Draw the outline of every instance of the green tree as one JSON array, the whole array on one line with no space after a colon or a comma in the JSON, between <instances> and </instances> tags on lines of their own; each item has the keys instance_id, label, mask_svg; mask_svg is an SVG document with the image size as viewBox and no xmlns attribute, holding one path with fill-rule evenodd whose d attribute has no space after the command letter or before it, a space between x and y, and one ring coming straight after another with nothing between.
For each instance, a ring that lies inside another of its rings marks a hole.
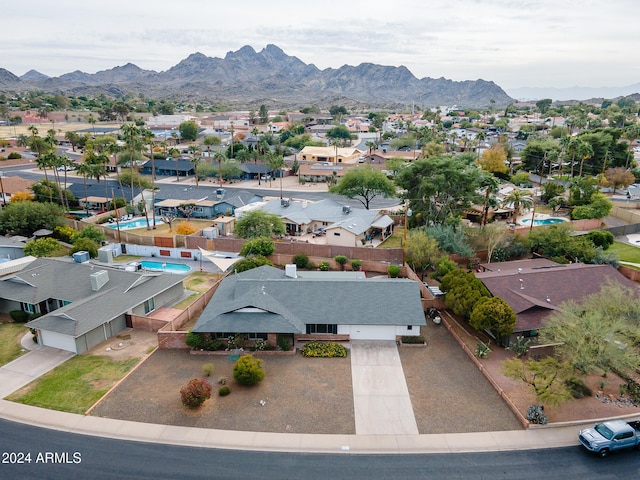
<instances>
[{"instance_id":1,"label":"green tree","mask_svg":"<svg viewBox=\"0 0 640 480\"><path fill-rule=\"evenodd\" d=\"M25 255L29 255L37 257L47 257L51 256L61 248L60 244L56 240L52 238L39 238L34 240L30 241L25 244L24 251Z\"/></svg>"},{"instance_id":2,"label":"green tree","mask_svg":"<svg viewBox=\"0 0 640 480\"><path fill-rule=\"evenodd\" d=\"M269 113L267 108L265 104L261 104L259 108L258 115L261 124L267 124L269 121Z\"/></svg>"},{"instance_id":3,"label":"green tree","mask_svg":"<svg viewBox=\"0 0 640 480\"><path fill-rule=\"evenodd\" d=\"M326 132L326 138L337 141L340 144L344 146L351 143L353 136L345 125L338 125L333 127Z\"/></svg>"},{"instance_id":4,"label":"green tree","mask_svg":"<svg viewBox=\"0 0 640 480\"><path fill-rule=\"evenodd\" d=\"M408 231L407 242L404 248L406 261L413 271L420 273L422 281L424 276L426 270L434 266L436 261L443 255L435 238L431 237L422 229Z\"/></svg>"},{"instance_id":5,"label":"green tree","mask_svg":"<svg viewBox=\"0 0 640 480\"><path fill-rule=\"evenodd\" d=\"M565 191L564 185L558 183L552 182L545 182L542 186L541 200L546 203L549 203L550 200L554 198L562 195Z\"/></svg>"},{"instance_id":6,"label":"green tree","mask_svg":"<svg viewBox=\"0 0 640 480\"><path fill-rule=\"evenodd\" d=\"M99 229L92 225L88 225L79 232L73 235L71 239L71 243L75 243L78 239L83 238L88 238L99 244L104 241L106 237L102 230Z\"/></svg>"},{"instance_id":7,"label":"green tree","mask_svg":"<svg viewBox=\"0 0 640 480\"><path fill-rule=\"evenodd\" d=\"M500 145L497 144L484 151L478 162L483 169L484 170L491 173L500 173L504 174L508 172L508 167L506 163L507 157L506 153Z\"/></svg>"},{"instance_id":8,"label":"green tree","mask_svg":"<svg viewBox=\"0 0 640 480\"><path fill-rule=\"evenodd\" d=\"M251 269L259 267L264 265L273 266L273 263L263 256L257 255L255 256L250 256L238 261L233 264L233 270L237 273L243 272Z\"/></svg>"},{"instance_id":9,"label":"green tree","mask_svg":"<svg viewBox=\"0 0 640 480\"><path fill-rule=\"evenodd\" d=\"M285 226L283 221L277 215L268 213L258 209L245 212L236 220L234 232L238 237L247 239L250 238L265 237L269 238L275 236L285 234Z\"/></svg>"},{"instance_id":10,"label":"green tree","mask_svg":"<svg viewBox=\"0 0 640 480\"><path fill-rule=\"evenodd\" d=\"M370 165L363 165L349 170L348 170L338 183L330 187L329 191L352 199L356 199L362 203L364 207L368 210L372 199L379 196L386 198L395 196L396 189L393 183L381 171L373 169Z\"/></svg>"},{"instance_id":11,"label":"green tree","mask_svg":"<svg viewBox=\"0 0 640 480\"><path fill-rule=\"evenodd\" d=\"M334 257L334 261L340 265L342 271L343 271L348 260L348 257L347 257L343 255L338 255Z\"/></svg>"},{"instance_id":12,"label":"green tree","mask_svg":"<svg viewBox=\"0 0 640 480\"><path fill-rule=\"evenodd\" d=\"M186 141L196 141L198 134L198 125L193 121L181 122L178 128L180 133L181 138Z\"/></svg>"},{"instance_id":13,"label":"green tree","mask_svg":"<svg viewBox=\"0 0 640 480\"><path fill-rule=\"evenodd\" d=\"M259 237L257 238L252 238L246 241L242 246L240 251L240 255L245 257L250 256L254 256L259 255L267 257L272 254L275 250L275 246L273 240L270 238L265 238Z\"/></svg>"},{"instance_id":14,"label":"green tree","mask_svg":"<svg viewBox=\"0 0 640 480\"><path fill-rule=\"evenodd\" d=\"M459 224L465 210L474 204L481 202L481 195L477 193L483 171L476 166L467 166L450 156L444 156L417 160L401 170L396 177L396 183L405 190L413 211L412 222L429 225Z\"/></svg>"},{"instance_id":15,"label":"green tree","mask_svg":"<svg viewBox=\"0 0 640 480\"><path fill-rule=\"evenodd\" d=\"M30 237L36 231L40 229L48 229L53 231L55 227L61 224L63 212L59 206L54 204L29 201L10 203L0 211L0 234L20 235Z\"/></svg>"},{"instance_id":16,"label":"green tree","mask_svg":"<svg viewBox=\"0 0 640 480\"><path fill-rule=\"evenodd\" d=\"M478 330L490 330L499 340L507 337L512 334L516 323L516 317L515 313L508 303L497 297L484 297L477 302L472 311L470 317L470 324Z\"/></svg>"},{"instance_id":17,"label":"green tree","mask_svg":"<svg viewBox=\"0 0 640 480\"><path fill-rule=\"evenodd\" d=\"M484 284L471 273L457 273L454 271L444 276L441 283L441 288L444 288L446 292L445 297L445 303L455 314L469 318L475 306L481 299L490 295Z\"/></svg>"},{"instance_id":18,"label":"green tree","mask_svg":"<svg viewBox=\"0 0 640 480\"><path fill-rule=\"evenodd\" d=\"M233 374L234 380L243 385L253 385L263 380L265 376L265 372L262 366L262 360L254 357L249 354L240 357L236 362L233 368Z\"/></svg>"},{"instance_id":19,"label":"green tree","mask_svg":"<svg viewBox=\"0 0 640 480\"><path fill-rule=\"evenodd\" d=\"M597 193L591 197L591 202L587 205L576 206L570 213L571 219L575 220L588 219L599 219L608 216L613 206L611 201L601 193Z\"/></svg>"},{"instance_id":20,"label":"green tree","mask_svg":"<svg viewBox=\"0 0 640 480\"><path fill-rule=\"evenodd\" d=\"M68 255L81 251L85 251L89 253L90 258L98 258L98 252L99 244L90 238L86 237L82 237L77 239L74 243Z\"/></svg>"},{"instance_id":21,"label":"green tree","mask_svg":"<svg viewBox=\"0 0 640 480\"><path fill-rule=\"evenodd\" d=\"M518 358L511 358L503 362L503 372L507 377L522 381L533 388L535 394L538 401L551 405L557 405L571 398L570 392L564 381L572 375L570 366L554 357L546 357L540 360L532 360L524 361Z\"/></svg>"},{"instance_id":22,"label":"green tree","mask_svg":"<svg viewBox=\"0 0 640 480\"><path fill-rule=\"evenodd\" d=\"M615 239L614 235L611 232L603 230L595 230L590 232L585 236L597 247L601 247L603 250L607 250L614 243Z\"/></svg>"}]
</instances>

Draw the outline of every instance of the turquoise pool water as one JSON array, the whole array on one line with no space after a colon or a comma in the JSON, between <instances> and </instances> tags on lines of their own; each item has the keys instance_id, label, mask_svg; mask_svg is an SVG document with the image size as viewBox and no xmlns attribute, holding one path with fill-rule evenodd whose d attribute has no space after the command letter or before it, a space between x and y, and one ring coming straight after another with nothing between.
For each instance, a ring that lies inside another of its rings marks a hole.
<instances>
[{"instance_id":1,"label":"turquoise pool water","mask_svg":"<svg viewBox=\"0 0 640 480\"><path fill-rule=\"evenodd\" d=\"M534 220L533 224L534 226L549 225L555 224L562 223L566 221L565 219L559 218L550 217L550 218ZM531 223L531 219L524 219L523 221L522 219L522 224L527 225Z\"/></svg>"},{"instance_id":2,"label":"turquoise pool water","mask_svg":"<svg viewBox=\"0 0 640 480\"><path fill-rule=\"evenodd\" d=\"M123 221L119 222L119 227L121 230L125 230L146 227L147 225L145 218L138 218L131 220ZM107 224L102 224L107 227L114 229L118 228L117 222ZM156 225L160 225L164 223L156 219ZM153 221L153 220L150 217L149 222L151 226Z\"/></svg>"},{"instance_id":3,"label":"turquoise pool water","mask_svg":"<svg viewBox=\"0 0 640 480\"><path fill-rule=\"evenodd\" d=\"M163 262L147 261L141 261L140 263L144 269L152 271L160 271L172 273L176 273L183 274L191 272L191 267L185 264L180 264Z\"/></svg>"}]
</instances>

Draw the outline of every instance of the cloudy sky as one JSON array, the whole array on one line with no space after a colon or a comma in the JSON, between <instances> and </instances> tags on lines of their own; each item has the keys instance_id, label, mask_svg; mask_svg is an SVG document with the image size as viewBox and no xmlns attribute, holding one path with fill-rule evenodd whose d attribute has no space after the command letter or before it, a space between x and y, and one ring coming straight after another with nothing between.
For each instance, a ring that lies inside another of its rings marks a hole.
<instances>
[{"instance_id":1,"label":"cloudy sky","mask_svg":"<svg viewBox=\"0 0 640 480\"><path fill-rule=\"evenodd\" d=\"M287 53L323 69L368 62L394 66L405 65L416 77L443 77L457 81L481 79L493 81L505 89L520 87L624 86L640 82L640 41L638 0L317 0L228 1L212 0L112 0L105 2L86 0L23 0L4 2L1 10L0 67L20 76L32 68L51 77L77 70L93 73L131 62L144 69L164 71L196 51L216 58L249 44L258 52L268 44L276 44Z\"/></svg>"}]
</instances>

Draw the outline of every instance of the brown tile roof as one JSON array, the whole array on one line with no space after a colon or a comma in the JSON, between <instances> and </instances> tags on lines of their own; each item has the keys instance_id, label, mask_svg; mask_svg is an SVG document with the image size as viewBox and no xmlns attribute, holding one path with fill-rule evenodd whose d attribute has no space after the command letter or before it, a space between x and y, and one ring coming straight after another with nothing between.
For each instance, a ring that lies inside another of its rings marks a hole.
<instances>
[{"instance_id":1,"label":"brown tile roof","mask_svg":"<svg viewBox=\"0 0 640 480\"><path fill-rule=\"evenodd\" d=\"M579 302L582 298L598 292L610 281L636 289L640 293L636 284L622 275L610 265L591 265L579 264L559 265L544 259L536 259L532 261L503 262L490 264L494 271L476 273L477 278L481 280L493 296L502 298L513 308L517 317L515 332L519 332L542 328L545 317L558 309L563 302L572 301Z\"/></svg>"}]
</instances>

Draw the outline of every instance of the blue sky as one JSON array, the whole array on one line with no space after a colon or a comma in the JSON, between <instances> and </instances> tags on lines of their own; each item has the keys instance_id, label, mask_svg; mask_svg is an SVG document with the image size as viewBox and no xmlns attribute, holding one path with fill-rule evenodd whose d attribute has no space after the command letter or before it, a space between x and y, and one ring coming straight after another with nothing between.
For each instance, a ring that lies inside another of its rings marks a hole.
<instances>
[{"instance_id":1,"label":"blue sky","mask_svg":"<svg viewBox=\"0 0 640 480\"><path fill-rule=\"evenodd\" d=\"M640 42L637 0L457 0L401 0L394 2L374 0L258 1L229 2L193 0L139 0L99 2L71 0L22 0L3 5L0 47L0 66L20 76L32 68L52 77L76 70L93 73L131 62L144 69L164 71L196 51L212 57L221 57L248 44L258 51L271 42L286 52L322 69L366 62L407 67L417 77L447 78L458 81L482 79L493 81L505 89L518 87L623 86L640 82Z\"/></svg>"}]
</instances>

